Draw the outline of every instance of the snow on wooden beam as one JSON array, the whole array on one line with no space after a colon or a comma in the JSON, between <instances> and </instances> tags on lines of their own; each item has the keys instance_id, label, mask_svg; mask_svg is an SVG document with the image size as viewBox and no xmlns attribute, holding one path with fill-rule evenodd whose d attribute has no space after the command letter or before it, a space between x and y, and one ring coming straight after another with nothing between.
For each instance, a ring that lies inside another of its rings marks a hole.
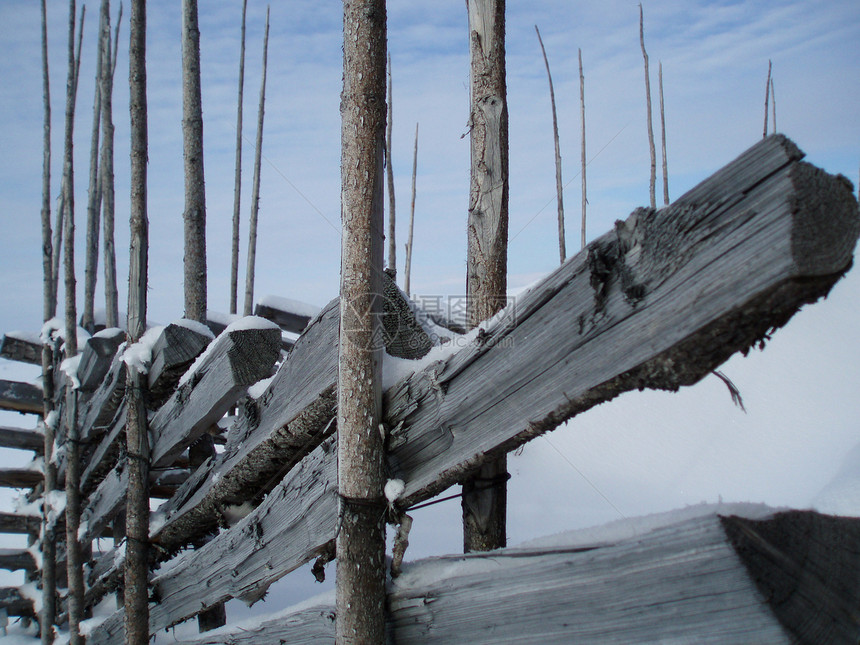
<instances>
[{"instance_id":1,"label":"snow on wooden beam","mask_svg":"<svg viewBox=\"0 0 860 645\"><path fill-rule=\"evenodd\" d=\"M0 468L0 487L13 488L31 488L42 482L44 476L41 470L26 468Z\"/></svg>"},{"instance_id":2,"label":"snow on wooden beam","mask_svg":"<svg viewBox=\"0 0 860 645\"><path fill-rule=\"evenodd\" d=\"M191 364L204 350L214 337L205 326L183 321L179 324L175 323L167 325L151 350L153 357L148 377L150 403L151 407L158 407L169 398L181 376Z\"/></svg>"},{"instance_id":3,"label":"snow on wooden beam","mask_svg":"<svg viewBox=\"0 0 860 645\"><path fill-rule=\"evenodd\" d=\"M298 334L302 333L309 323L319 312L320 308L299 301L273 296L265 296L255 307L254 314L270 320L280 326L283 330Z\"/></svg>"},{"instance_id":4,"label":"snow on wooden beam","mask_svg":"<svg viewBox=\"0 0 860 645\"><path fill-rule=\"evenodd\" d=\"M31 332L14 331L4 334L0 340L0 358L33 364L41 365L42 342L39 333Z\"/></svg>"},{"instance_id":5,"label":"snow on wooden beam","mask_svg":"<svg viewBox=\"0 0 860 645\"><path fill-rule=\"evenodd\" d=\"M125 340L125 332L117 328L100 331L94 336L88 338L83 348L77 374L81 391L88 392L95 390L101 383L110 368L114 356L118 348Z\"/></svg>"},{"instance_id":6,"label":"snow on wooden beam","mask_svg":"<svg viewBox=\"0 0 860 645\"><path fill-rule=\"evenodd\" d=\"M386 418L390 433L389 468L407 484L403 506L431 497L485 461L551 429L580 412L633 388L674 389L697 381L737 351L745 351L785 322L803 305L823 296L850 266L860 224L856 202L846 183L799 161L803 154L786 138L775 135L758 144L669 207L657 211L641 209L563 265L473 336L469 345L394 386L387 392ZM337 510L334 455L330 439L292 470L258 508L233 528L186 557L154 583L163 602L150 613L154 631L230 597L254 598L272 582L325 550L335 535ZM298 397L303 391L299 381L291 392Z\"/></svg>"},{"instance_id":7,"label":"snow on wooden beam","mask_svg":"<svg viewBox=\"0 0 860 645\"><path fill-rule=\"evenodd\" d=\"M0 589L0 608L4 608L9 616L14 616L35 618L35 614L32 600L23 596L18 587L4 587Z\"/></svg>"},{"instance_id":8,"label":"snow on wooden beam","mask_svg":"<svg viewBox=\"0 0 860 645\"><path fill-rule=\"evenodd\" d=\"M185 376L178 389L150 420L149 428L153 441L151 452L151 463L154 468L169 465L184 450L220 419L247 390L249 386L271 375L273 366L280 355L280 331L274 324L264 321L268 326L261 326L249 319L248 327L225 331L219 336Z\"/></svg>"},{"instance_id":9,"label":"snow on wooden beam","mask_svg":"<svg viewBox=\"0 0 860 645\"><path fill-rule=\"evenodd\" d=\"M41 525L41 518L37 516L22 515L14 513L0 512L0 533L21 534L38 533Z\"/></svg>"},{"instance_id":10,"label":"snow on wooden beam","mask_svg":"<svg viewBox=\"0 0 860 645\"><path fill-rule=\"evenodd\" d=\"M0 379L0 409L10 410L27 413L41 414L43 410L43 396L41 387L30 383L6 380Z\"/></svg>"},{"instance_id":11,"label":"snow on wooden beam","mask_svg":"<svg viewBox=\"0 0 860 645\"><path fill-rule=\"evenodd\" d=\"M126 382L126 365L119 355L115 355L109 368L98 387L80 406L78 417L79 421L81 439L86 442L92 442L104 432L105 428L113 419L124 397Z\"/></svg>"},{"instance_id":12,"label":"snow on wooden beam","mask_svg":"<svg viewBox=\"0 0 860 645\"><path fill-rule=\"evenodd\" d=\"M25 549L10 549L4 548L0 550L0 569L10 570L8 571L23 570L30 572L36 571L37 567L34 559L32 553Z\"/></svg>"},{"instance_id":13,"label":"snow on wooden beam","mask_svg":"<svg viewBox=\"0 0 860 645\"><path fill-rule=\"evenodd\" d=\"M0 447L9 448L14 448L26 450L31 450L39 454L43 454L44 450L44 435L36 430L19 428L4 426L0 426Z\"/></svg>"}]
</instances>

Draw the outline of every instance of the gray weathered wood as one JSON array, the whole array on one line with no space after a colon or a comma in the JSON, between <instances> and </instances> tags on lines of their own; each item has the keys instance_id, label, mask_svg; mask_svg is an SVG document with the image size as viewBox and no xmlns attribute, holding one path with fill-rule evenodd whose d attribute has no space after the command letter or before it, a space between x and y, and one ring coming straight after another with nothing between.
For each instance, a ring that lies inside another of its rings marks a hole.
<instances>
[{"instance_id":1,"label":"gray weathered wood","mask_svg":"<svg viewBox=\"0 0 860 645\"><path fill-rule=\"evenodd\" d=\"M8 448L16 448L35 451L38 455L44 453L44 435L36 430L4 426L0 426L0 446Z\"/></svg>"},{"instance_id":2,"label":"gray weathered wood","mask_svg":"<svg viewBox=\"0 0 860 645\"><path fill-rule=\"evenodd\" d=\"M125 394L126 376L126 365L119 356L115 355L108 370L97 389L90 395L82 405L79 417L80 432L82 440L89 442L100 436L108 425L113 420Z\"/></svg>"},{"instance_id":3,"label":"gray weathered wood","mask_svg":"<svg viewBox=\"0 0 860 645\"><path fill-rule=\"evenodd\" d=\"M42 343L38 333L18 332L10 332L3 335L0 339L0 358L34 364L41 364L41 351Z\"/></svg>"},{"instance_id":4,"label":"gray weathered wood","mask_svg":"<svg viewBox=\"0 0 860 645\"><path fill-rule=\"evenodd\" d=\"M35 614L32 600L21 595L20 590L16 587L4 587L0 589L0 607L4 608L9 616L15 616L35 618Z\"/></svg>"},{"instance_id":5,"label":"gray weathered wood","mask_svg":"<svg viewBox=\"0 0 860 645\"><path fill-rule=\"evenodd\" d=\"M304 331L310 321L311 318L303 313L291 311L276 307L270 302L257 303L254 309L254 315L265 318L279 325L283 330L295 333L300 333Z\"/></svg>"},{"instance_id":6,"label":"gray weathered wood","mask_svg":"<svg viewBox=\"0 0 860 645\"><path fill-rule=\"evenodd\" d=\"M31 533L38 533L41 522L41 518L37 516L33 516L4 512L0 512L0 533L26 534Z\"/></svg>"},{"instance_id":7,"label":"gray weathered wood","mask_svg":"<svg viewBox=\"0 0 860 645\"><path fill-rule=\"evenodd\" d=\"M148 407L156 408L165 402L173 392L182 374L213 339L214 335L204 333L181 324L173 323L165 327L152 349L152 362L148 374L149 396Z\"/></svg>"},{"instance_id":8,"label":"gray weathered wood","mask_svg":"<svg viewBox=\"0 0 860 645\"><path fill-rule=\"evenodd\" d=\"M109 470L114 467L122 447L125 443L125 433L127 418L127 406L123 404L113 421L108 432L104 435L99 444L91 454L86 467L81 477L81 488L87 494L100 483Z\"/></svg>"},{"instance_id":9,"label":"gray weathered wood","mask_svg":"<svg viewBox=\"0 0 860 645\"><path fill-rule=\"evenodd\" d=\"M86 392L95 390L101 383L110 368L113 359L119 347L125 340L125 333L120 329L115 328L103 331L87 340L83 349L77 373L81 391Z\"/></svg>"},{"instance_id":10,"label":"gray weathered wood","mask_svg":"<svg viewBox=\"0 0 860 645\"><path fill-rule=\"evenodd\" d=\"M857 204L845 183L799 161L799 150L780 135L761 142L665 210L641 210L556 270L477 336L471 344L387 391L388 427L405 424L390 436L389 469L405 481L404 507L434 495L488 459L558 425L575 414L632 388L674 389L698 380L736 351L744 350L787 321L802 305L824 295L849 267L859 229ZM153 609L151 629L159 629L232 596L252 599L276 579L324 551L335 535L337 510L333 440L326 441L292 471L253 513L154 580L162 603ZM562 320L573 329L557 333ZM610 354L599 350L607 345L617 349Z\"/></svg>"},{"instance_id":11,"label":"gray weathered wood","mask_svg":"<svg viewBox=\"0 0 860 645\"><path fill-rule=\"evenodd\" d=\"M32 487L42 482L44 476L42 471L33 469L23 468L0 468L0 487L17 488L25 488Z\"/></svg>"},{"instance_id":12,"label":"gray weathered wood","mask_svg":"<svg viewBox=\"0 0 860 645\"><path fill-rule=\"evenodd\" d=\"M150 419L150 431L153 437L151 458L153 467L169 465L184 450L223 416L251 385L271 374L273 366L280 355L280 330L273 323L271 327L242 329L227 331L216 339L200 362L195 363L193 374Z\"/></svg>"},{"instance_id":13,"label":"gray weathered wood","mask_svg":"<svg viewBox=\"0 0 860 645\"><path fill-rule=\"evenodd\" d=\"M33 572L37 570L36 564L32 554L28 551L24 549L5 549L0 549L0 568L12 571L17 570L24 570L29 572Z\"/></svg>"},{"instance_id":14,"label":"gray weathered wood","mask_svg":"<svg viewBox=\"0 0 860 645\"><path fill-rule=\"evenodd\" d=\"M10 410L29 413L42 414L43 396L41 387L30 383L6 380L0 379L0 409Z\"/></svg>"}]
</instances>

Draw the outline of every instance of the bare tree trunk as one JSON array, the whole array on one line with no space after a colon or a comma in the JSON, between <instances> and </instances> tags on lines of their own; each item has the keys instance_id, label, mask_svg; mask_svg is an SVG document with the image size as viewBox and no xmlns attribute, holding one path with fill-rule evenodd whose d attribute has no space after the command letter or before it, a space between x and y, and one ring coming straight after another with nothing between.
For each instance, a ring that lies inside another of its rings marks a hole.
<instances>
[{"instance_id":1,"label":"bare tree trunk","mask_svg":"<svg viewBox=\"0 0 860 645\"><path fill-rule=\"evenodd\" d=\"M249 241L246 276L246 283L244 309L244 316L252 315L253 309L257 231L259 203L260 179L266 82L269 23L269 9L267 8L266 26L264 39L262 75L258 111L254 172L253 180L251 213L249 223Z\"/></svg>"},{"instance_id":2,"label":"bare tree trunk","mask_svg":"<svg viewBox=\"0 0 860 645\"><path fill-rule=\"evenodd\" d=\"M764 110L764 117L763 138L768 137L768 125L769 105L769 101L771 85L772 61L768 60L768 70L766 84L766 88Z\"/></svg>"},{"instance_id":3,"label":"bare tree trunk","mask_svg":"<svg viewBox=\"0 0 860 645\"><path fill-rule=\"evenodd\" d=\"M385 563L383 440L379 428L381 409L381 361L384 348L381 338L384 209L383 160L385 138L386 10L385 0L344 0L344 84L341 104L342 126L342 256L340 298L341 323L338 356L338 489L340 500L339 532L337 537L336 628L338 644L384 643Z\"/></svg>"},{"instance_id":4,"label":"bare tree trunk","mask_svg":"<svg viewBox=\"0 0 860 645\"><path fill-rule=\"evenodd\" d=\"M562 168L556 106L552 79L548 59L537 24L535 28L538 37L548 77L552 111L553 133L555 156L556 184L557 194L558 222L558 233L560 264L564 263L566 256L564 217L563 194Z\"/></svg>"},{"instance_id":5,"label":"bare tree trunk","mask_svg":"<svg viewBox=\"0 0 860 645\"><path fill-rule=\"evenodd\" d=\"M415 204L416 198L417 155L418 153L418 123L416 123L415 140L414 144L411 195L411 202L410 217L406 249L404 285L404 290L409 296L411 287L411 270L413 243Z\"/></svg>"},{"instance_id":6,"label":"bare tree trunk","mask_svg":"<svg viewBox=\"0 0 860 645\"><path fill-rule=\"evenodd\" d=\"M237 127L235 163L234 196L232 230L230 304L230 313L237 314L238 274L241 190L242 142L243 114L243 98L244 78L247 0L243 0L238 90Z\"/></svg>"},{"instance_id":7,"label":"bare tree trunk","mask_svg":"<svg viewBox=\"0 0 860 645\"><path fill-rule=\"evenodd\" d=\"M586 245L586 212L587 208L586 155L586 132L585 109L585 100L584 96L585 88L583 67L581 49L578 49L578 56L580 81L581 133L581 212L581 249L584 249Z\"/></svg>"},{"instance_id":8,"label":"bare tree trunk","mask_svg":"<svg viewBox=\"0 0 860 645\"><path fill-rule=\"evenodd\" d=\"M664 102L662 66L661 60L658 65L659 97L661 132L662 171L663 187L663 197L664 205L669 205L670 201L669 197L668 182L667 157L666 132Z\"/></svg>"},{"instance_id":9,"label":"bare tree trunk","mask_svg":"<svg viewBox=\"0 0 860 645\"><path fill-rule=\"evenodd\" d=\"M108 6L108 14L106 26L107 36L105 44L105 56L102 71L102 149L100 167L103 203L104 270L105 290L106 327L118 327L119 323L114 224L115 220L114 151L114 126L112 118L112 100L113 82L119 41L118 41L123 9L120 3L113 45L110 36L110 13L109 0L103 0Z\"/></svg>"},{"instance_id":10,"label":"bare tree trunk","mask_svg":"<svg viewBox=\"0 0 860 645\"><path fill-rule=\"evenodd\" d=\"M644 61L645 83L646 99L647 123L647 129L649 142L650 162L650 178L649 191L651 208L656 208L656 155L652 122L652 113L650 84L649 61L644 42L644 20L642 4L639 4L640 20L640 41L641 49Z\"/></svg>"},{"instance_id":11,"label":"bare tree trunk","mask_svg":"<svg viewBox=\"0 0 860 645\"><path fill-rule=\"evenodd\" d=\"M43 319L46 323L56 314L56 297L53 280L51 215L50 210L51 116L48 53L46 0L41 0L41 35L43 74L43 101L44 109L43 132L43 165L41 221L42 225L43 295ZM45 645L53 643L56 612L56 539L54 525L48 522L50 507L50 493L56 489L56 466L52 462L54 438L54 428L46 423L44 427L44 492L41 553L42 557L41 577L42 589L42 609L40 615L41 642ZM53 408L54 397L53 360L52 344L44 343L42 351L43 419L47 419Z\"/></svg>"},{"instance_id":12,"label":"bare tree trunk","mask_svg":"<svg viewBox=\"0 0 860 645\"><path fill-rule=\"evenodd\" d=\"M182 67L183 89L183 138L185 181L184 238L185 251L184 258L184 278L185 318L205 323L207 306L206 232L206 215L203 154L203 129L200 74L199 37L197 0L182 0Z\"/></svg>"},{"instance_id":13,"label":"bare tree trunk","mask_svg":"<svg viewBox=\"0 0 860 645\"><path fill-rule=\"evenodd\" d=\"M109 7L104 0L101 5L94 90L93 117L91 136L90 160L86 229L84 300L81 326L92 334L94 329L95 290L97 279L100 216L102 195L99 171L99 147L102 106L102 91L101 84L105 42L111 38L107 23L109 16Z\"/></svg>"},{"instance_id":14,"label":"bare tree trunk","mask_svg":"<svg viewBox=\"0 0 860 645\"><path fill-rule=\"evenodd\" d=\"M393 113L393 90L391 58L389 53L387 60L388 78L387 91L388 95L387 108L387 117L385 151L388 196L389 200L389 212L387 238L388 246L388 256L387 267L392 277L396 279L396 226L395 193L392 157ZM409 290L408 284L405 287L407 294Z\"/></svg>"},{"instance_id":15,"label":"bare tree trunk","mask_svg":"<svg viewBox=\"0 0 860 645\"><path fill-rule=\"evenodd\" d=\"M148 487L149 451L145 410L143 406L142 392L145 382L136 369L129 369L127 376L127 425L126 432L129 476L126 503L125 620L126 642L131 645L146 645L149 641L148 583L149 497ZM136 342L144 334L147 308L148 237L147 192L147 166L148 144L146 83L146 0L132 0L130 25L129 78L130 89L131 167L130 227L131 231L127 326L129 343Z\"/></svg>"},{"instance_id":16,"label":"bare tree trunk","mask_svg":"<svg viewBox=\"0 0 860 645\"><path fill-rule=\"evenodd\" d=\"M500 310L506 303L506 292L508 217L508 115L506 93L505 50L505 0L467 0L470 45L471 133L471 180L467 236L467 277L466 286L469 327L474 327ZM463 484L464 551L483 551L506 546L506 456L483 466L474 478Z\"/></svg>"},{"instance_id":17,"label":"bare tree trunk","mask_svg":"<svg viewBox=\"0 0 860 645\"><path fill-rule=\"evenodd\" d=\"M59 277L60 269L60 261L62 253L62 246L64 223L65 200L64 189L65 179L61 177L61 188L57 199L57 203L54 228L52 234L52 252L51 263L52 267L51 274L52 283L51 288L51 299L53 303L53 314L57 315Z\"/></svg>"},{"instance_id":18,"label":"bare tree trunk","mask_svg":"<svg viewBox=\"0 0 860 645\"><path fill-rule=\"evenodd\" d=\"M771 103L772 109L772 133L777 133L776 106L774 86L774 81L771 75L770 84Z\"/></svg>"}]
</instances>

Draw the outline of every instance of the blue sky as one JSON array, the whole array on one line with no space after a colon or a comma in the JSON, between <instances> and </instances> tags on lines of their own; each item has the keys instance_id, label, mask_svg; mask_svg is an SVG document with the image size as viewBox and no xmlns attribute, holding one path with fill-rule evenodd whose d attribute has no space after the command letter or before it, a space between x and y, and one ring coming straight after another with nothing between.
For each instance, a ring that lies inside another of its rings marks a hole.
<instances>
[{"instance_id":1,"label":"blue sky","mask_svg":"<svg viewBox=\"0 0 860 645\"><path fill-rule=\"evenodd\" d=\"M854 271L834 289L827 301L808 308L777 335L765 352L731 360L725 369L744 394L748 415L734 408L722 383L712 378L676 394L634 393L586 414L512 458L510 533L514 541L548 532L720 498L806 506L839 470L843 458L858 441L858 333L860 282ZM739 154L761 137L768 58L773 61L778 127L807 152L809 161L857 182L860 158L860 6L853 1L665 1L645 3L645 27L656 107L657 63L663 61L671 196L676 197ZM508 3L507 38L511 146L510 285L521 287L552 269L557 261L552 134L546 76L533 26L540 26L550 60L559 110L569 251L579 246L579 89L576 53L582 49L586 80L589 210L588 239L595 238L648 199L649 169L637 3L612 0L596 3L535 0ZM323 305L337 294L339 265L341 3L300 0L273 4L257 260L257 295L274 294ZM465 269L465 223L468 189L468 61L463 0L389 1L389 37L394 79L394 162L398 216L398 259L402 272L415 123L421 123L412 290L426 295L463 293ZM0 6L0 219L0 330L37 329L41 323L40 205L41 201L42 116L38 2L6 0ZM182 315L182 181L179 2L149 0L149 116L150 320L164 322ZM210 309L227 310L233 185L240 1L200 3ZM88 9L76 124L76 193L78 236L83 239L98 3ZM265 3L249 0L245 98L242 259L244 264ZM128 270L127 6L115 87L118 267L121 277ZM53 132L52 193L59 193L65 72L67 3L49 3ZM460 549L456 501L416 517L415 555ZM83 252L78 250L78 282L83 278Z\"/></svg>"}]
</instances>

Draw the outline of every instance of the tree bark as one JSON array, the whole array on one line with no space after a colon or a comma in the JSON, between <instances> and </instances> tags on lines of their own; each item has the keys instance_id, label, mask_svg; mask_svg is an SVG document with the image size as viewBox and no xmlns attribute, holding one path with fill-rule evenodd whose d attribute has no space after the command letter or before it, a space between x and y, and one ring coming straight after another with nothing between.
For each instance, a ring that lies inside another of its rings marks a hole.
<instances>
[{"instance_id":1,"label":"tree bark","mask_svg":"<svg viewBox=\"0 0 860 645\"><path fill-rule=\"evenodd\" d=\"M86 230L84 303L81 324L91 335L94 331L95 290L97 279L99 240L99 231L102 191L99 172L99 153L100 129L102 114L102 72L105 54L105 42L110 39L110 32L107 23L109 16L109 3L102 0L100 14L94 89L93 118L91 133L90 162L88 192Z\"/></svg>"},{"instance_id":2,"label":"tree bark","mask_svg":"<svg viewBox=\"0 0 860 645\"><path fill-rule=\"evenodd\" d=\"M243 0L239 70L238 91L237 125L235 164L234 195L232 230L230 301L230 313L237 313L238 277L241 187L242 146L243 110L244 69L245 61L246 19L247 0Z\"/></svg>"},{"instance_id":3,"label":"tree bark","mask_svg":"<svg viewBox=\"0 0 860 645\"><path fill-rule=\"evenodd\" d=\"M565 262L566 254L564 216L562 170L562 163L561 158L556 105L552 80L548 59L537 24L535 28L538 37L548 77L552 112L553 136L555 155L556 184L557 194L558 222L558 237L560 264Z\"/></svg>"},{"instance_id":4,"label":"tree bark","mask_svg":"<svg viewBox=\"0 0 860 645\"><path fill-rule=\"evenodd\" d=\"M113 45L110 36L110 23L109 0L103 0L108 6L106 29L105 55L101 81L102 89L102 153L100 165L101 182L103 199L103 233L106 327L110 328L119 326L118 300L114 227L115 223L114 147L114 126L112 116L112 95L120 26L122 17L122 4L120 4Z\"/></svg>"},{"instance_id":5,"label":"tree bark","mask_svg":"<svg viewBox=\"0 0 860 645\"><path fill-rule=\"evenodd\" d=\"M388 254L387 267L393 278L396 278L396 217L394 180L392 159L393 123L393 88L391 62L390 53L387 58L387 77L388 81L387 90L388 95L387 106L387 116L385 150L386 169L389 204L389 212L387 238L388 248ZM409 289L407 282L405 289L408 295Z\"/></svg>"},{"instance_id":6,"label":"tree bark","mask_svg":"<svg viewBox=\"0 0 860 645\"><path fill-rule=\"evenodd\" d=\"M415 139L413 155L413 162L411 192L411 201L410 216L408 234L406 249L404 285L404 290L408 297L410 293L411 285L411 272L414 226L414 219L416 195L417 160L418 148L418 123L416 123Z\"/></svg>"},{"instance_id":7,"label":"tree bark","mask_svg":"<svg viewBox=\"0 0 860 645\"><path fill-rule=\"evenodd\" d=\"M185 249L184 270L185 318L205 323L207 305L206 223L203 147L203 127L200 76L199 35L197 0L183 0L182 7L183 140L185 183L184 238Z\"/></svg>"},{"instance_id":8,"label":"tree bark","mask_svg":"<svg viewBox=\"0 0 860 645\"><path fill-rule=\"evenodd\" d=\"M658 67L659 97L660 116L661 128L661 143L662 163L663 197L664 205L669 205L670 201L669 197L668 182L667 155L664 100L663 85L662 62L660 61Z\"/></svg>"},{"instance_id":9,"label":"tree bark","mask_svg":"<svg viewBox=\"0 0 860 645\"><path fill-rule=\"evenodd\" d=\"M56 294L53 288L53 256L50 197L51 159L51 112L47 32L46 0L41 0L42 29L41 34L43 73L43 163L41 220L42 230L43 292L43 316L45 321L49 320L56 314Z\"/></svg>"},{"instance_id":10,"label":"tree bark","mask_svg":"<svg viewBox=\"0 0 860 645\"><path fill-rule=\"evenodd\" d=\"M768 70L766 82L766 88L764 108L764 115L763 138L767 138L768 134L768 126L769 104L771 76L772 70L772 61L768 60Z\"/></svg>"},{"instance_id":11,"label":"tree bark","mask_svg":"<svg viewBox=\"0 0 860 645\"><path fill-rule=\"evenodd\" d=\"M127 424L126 433L129 479L126 504L125 623L127 643L131 645L146 645L149 641L148 575L149 503L148 486L148 441L145 409L143 405L142 392L145 382L137 370L130 368L127 372ZM130 85L131 179L130 223L131 233L127 329L130 342L136 342L144 334L147 305L148 238L147 192L147 165L148 143L145 54L146 50L146 0L132 0L130 26L129 81Z\"/></svg>"},{"instance_id":12,"label":"tree bark","mask_svg":"<svg viewBox=\"0 0 860 645\"><path fill-rule=\"evenodd\" d=\"M639 4L640 20L640 44L644 62L647 129L649 142L650 162L650 176L649 191L651 208L656 208L656 155L652 122L652 112L650 82L649 61L644 42L644 20L642 4Z\"/></svg>"},{"instance_id":13,"label":"tree bark","mask_svg":"<svg viewBox=\"0 0 860 645\"><path fill-rule=\"evenodd\" d=\"M386 111L386 5L384 0L344 0L344 84L341 104L342 126L342 255L340 297L341 324L338 357L338 491L340 498L340 528L336 543L337 563L336 598L338 643L384 643L385 565L383 438L379 428L381 409L381 360L384 346L381 331L384 210L383 169Z\"/></svg>"},{"instance_id":14,"label":"tree bark","mask_svg":"<svg viewBox=\"0 0 860 645\"><path fill-rule=\"evenodd\" d=\"M467 289L468 327L474 327L500 310L506 304L506 293L508 213L508 115L506 95L505 52L505 0L467 0L471 67L470 79L471 99L471 182L467 236ZM506 542L506 456L482 467L474 478L463 484L464 551L468 552L503 547Z\"/></svg>"},{"instance_id":15,"label":"tree bark","mask_svg":"<svg viewBox=\"0 0 860 645\"><path fill-rule=\"evenodd\" d=\"M771 75L770 82L771 108L772 112L772 133L775 134L777 133L776 106L775 98L774 83L773 77Z\"/></svg>"},{"instance_id":16,"label":"tree bark","mask_svg":"<svg viewBox=\"0 0 860 645\"><path fill-rule=\"evenodd\" d=\"M586 227L587 193L586 168L587 164L586 157L586 132L585 109L585 86L581 50L579 48L578 55L580 83L581 133L581 208L581 249L584 249L586 244Z\"/></svg>"},{"instance_id":17,"label":"tree bark","mask_svg":"<svg viewBox=\"0 0 860 645\"><path fill-rule=\"evenodd\" d=\"M257 231L259 203L260 180L265 98L269 25L269 8L267 12L263 51L263 60L261 84L258 112L256 141L251 211L249 223L249 238L244 309L244 316L252 315L253 309Z\"/></svg>"}]
</instances>

